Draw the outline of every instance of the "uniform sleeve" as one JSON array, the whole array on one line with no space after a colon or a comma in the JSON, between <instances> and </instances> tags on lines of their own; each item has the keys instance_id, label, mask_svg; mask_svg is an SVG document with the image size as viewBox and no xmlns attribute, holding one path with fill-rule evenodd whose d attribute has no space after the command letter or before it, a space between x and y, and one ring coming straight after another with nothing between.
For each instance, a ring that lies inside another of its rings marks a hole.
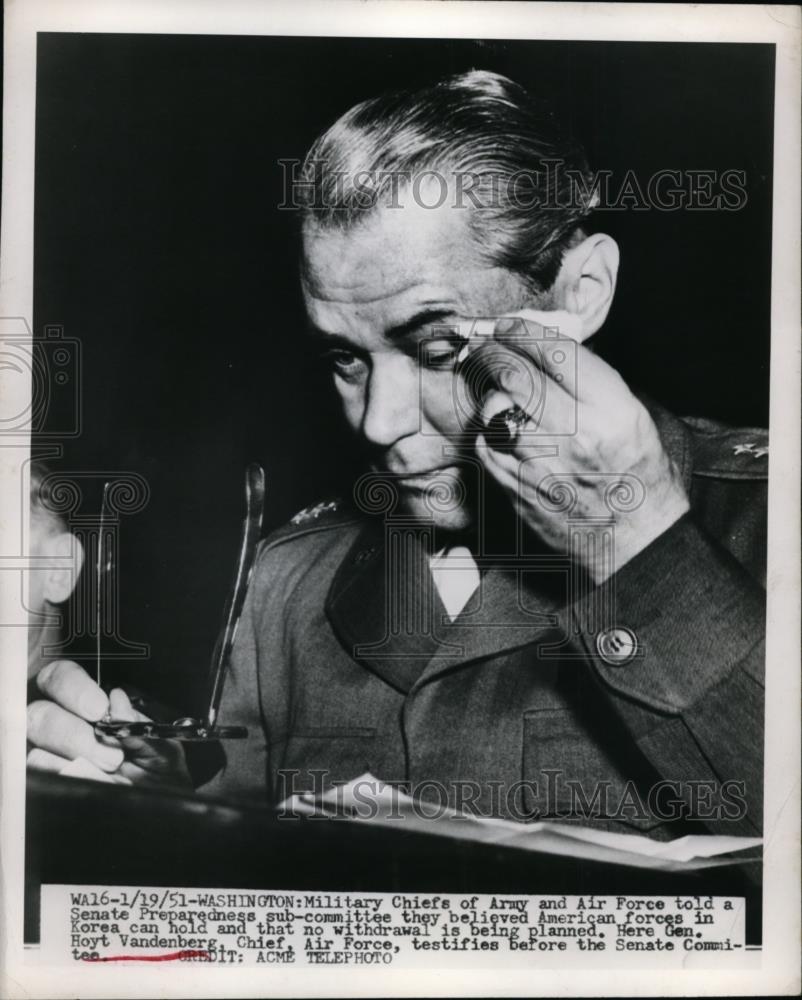
<instances>
[{"instance_id":1,"label":"uniform sleeve","mask_svg":"<svg viewBox=\"0 0 802 1000\"><path fill-rule=\"evenodd\" d=\"M199 794L259 803L267 802L267 779L268 757L267 740L260 705L256 621L263 581L265 548L264 544L254 572L236 634L229 671L224 686L218 718L220 726L236 725L245 726L249 732L246 739L220 741L224 762L222 768L209 780L197 788Z\"/></svg>"},{"instance_id":2,"label":"uniform sleeve","mask_svg":"<svg viewBox=\"0 0 802 1000\"><path fill-rule=\"evenodd\" d=\"M597 679L624 724L661 779L678 783L691 815L703 820L710 831L753 836L762 829L763 771L765 592L728 551L708 535L689 513L602 585L573 605L574 626ZM610 656L603 636L620 627L635 635L636 644L631 658ZM602 604L613 618L593 630L590 625Z\"/></svg>"}]
</instances>

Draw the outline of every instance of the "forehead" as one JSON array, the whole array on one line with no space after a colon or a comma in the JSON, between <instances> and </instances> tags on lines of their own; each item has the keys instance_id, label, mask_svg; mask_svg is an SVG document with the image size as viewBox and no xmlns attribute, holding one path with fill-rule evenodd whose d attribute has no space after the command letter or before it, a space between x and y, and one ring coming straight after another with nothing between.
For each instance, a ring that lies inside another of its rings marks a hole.
<instances>
[{"instance_id":1,"label":"forehead","mask_svg":"<svg viewBox=\"0 0 802 1000\"><path fill-rule=\"evenodd\" d=\"M368 213L347 231L323 229L309 222L304 229L302 284L311 321L325 330L347 323L390 323L403 319L406 312L423 304L441 303L453 306L455 311L478 315L492 312L502 300L508 305L511 288L521 283L509 272L484 261L470 230L469 209L455 207L447 201L438 208L426 208L421 199L399 199L399 207L382 207Z\"/></svg>"}]
</instances>

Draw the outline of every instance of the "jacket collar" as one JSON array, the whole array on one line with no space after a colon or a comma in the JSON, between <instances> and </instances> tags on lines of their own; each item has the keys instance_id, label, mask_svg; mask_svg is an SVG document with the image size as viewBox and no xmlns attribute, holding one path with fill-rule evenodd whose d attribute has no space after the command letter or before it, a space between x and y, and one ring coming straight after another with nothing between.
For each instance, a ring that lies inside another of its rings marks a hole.
<instances>
[{"instance_id":1,"label":"jacket collar","mask_svg":"<svg viewBox=\"0 0 802 1000\"><path fill-rule=\"evenodd\" d=\"M672 414L667 410L644 395L638 393L638 397L648 409L657 428L669 457L673 460L680 472L686 493L690 495L693 470L692 447L692 434L687 424Z\"/></svg>"}]
</instances>

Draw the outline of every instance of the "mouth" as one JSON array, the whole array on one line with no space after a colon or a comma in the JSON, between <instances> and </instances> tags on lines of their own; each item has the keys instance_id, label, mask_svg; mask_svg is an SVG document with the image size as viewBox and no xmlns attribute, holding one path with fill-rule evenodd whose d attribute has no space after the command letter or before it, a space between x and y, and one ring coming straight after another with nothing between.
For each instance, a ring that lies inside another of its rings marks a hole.
<instances>
[{"instance_id":1,"label":"mouth","mask_svg":"<svg viewBox=\"0 0 802 1000\"><path fill-rule=\"evenodd\" d=\"M432 469L406 473L402 475L394 475L393 480L400 488L419 491L424 491L432 487L434 483L452 480L456 478L459 470L456 466L447 466Z\"/></svg>"}]
</instances>

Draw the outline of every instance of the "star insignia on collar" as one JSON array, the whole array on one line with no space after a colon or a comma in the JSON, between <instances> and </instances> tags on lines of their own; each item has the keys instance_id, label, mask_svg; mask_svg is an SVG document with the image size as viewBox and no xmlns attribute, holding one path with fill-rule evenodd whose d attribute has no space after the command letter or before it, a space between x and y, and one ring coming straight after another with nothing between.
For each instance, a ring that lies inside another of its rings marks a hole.
<instances>
[{"instance_id":1,"label":"star insignia on collar","mask_svg":"<svg viewBox=\"0 0 802 1000\"><path fill-rule=\"evenodd\" d=\"M755 458L761 458L768 454L768 446L763 446L759 447L753 442L736 445L733 450L734 455L748 454Z\"/></svg>"},{"instance_id":2,"label":"star insignia on collar","mask_svg":"<svg viewBox=\"0 0 802 1000\"><path fill-rule=\"evenodd\" d=\"M338 508L339 502L335 500L333 501L319 503L311 507L306 508L298 513L291 519L290 523L295 526L316 520L322 515L335 512Z\"/></svg>"}]
</instances>

